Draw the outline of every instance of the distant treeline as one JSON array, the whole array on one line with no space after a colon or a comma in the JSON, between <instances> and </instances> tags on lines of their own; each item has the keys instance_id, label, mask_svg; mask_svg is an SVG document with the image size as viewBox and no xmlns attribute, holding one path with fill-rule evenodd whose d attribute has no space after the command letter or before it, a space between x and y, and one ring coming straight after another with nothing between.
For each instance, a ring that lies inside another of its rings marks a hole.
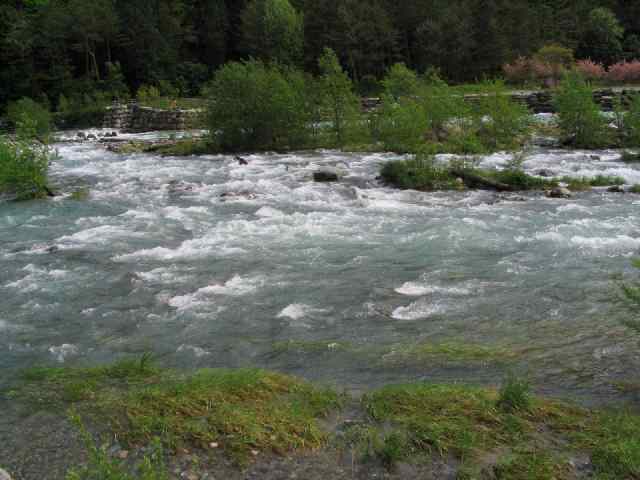
<instances>
[{"instance_id":1,"label":"distant treeline","mask_svg":"<svg viewBox=\"0 0 640 480\"><path fill-rule=\"evenodd\" d=\"M332 48L362 93L372 88L393 63L400 62L421 73L434 68L449 82L465 82L499 74L504 64L539 50L543 45L558 44L574 50L577 58L590 58L607 66L618 61L640 57L640 1L634 0L90 0L2 0L0 7L0 111L13 100L28 96L58 109L59 103L90 103L95 97L134 95L141 85L151 85L167 96L195 96L220 66L229 61L251 57L293 65L317 74L318 60L326 46Z\"/></svg>"}]
</instances>

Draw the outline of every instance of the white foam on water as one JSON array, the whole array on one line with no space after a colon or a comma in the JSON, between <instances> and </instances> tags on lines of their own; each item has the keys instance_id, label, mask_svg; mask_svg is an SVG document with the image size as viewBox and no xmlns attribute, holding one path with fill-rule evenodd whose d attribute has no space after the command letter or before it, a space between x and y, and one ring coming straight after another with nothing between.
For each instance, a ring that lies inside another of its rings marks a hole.
<instances>
[{"instance_id":1,"label":"white foam on water","mask_svg":"<svg viewBox=\"0 0 640 480\"><path fill-rule=\"evenodd\" d=\"M136 272L136 276L142 280L151 283L169 284L188 283L192 278L192 276L184 274L182 270L174 266L169 267L163 267L157 268L148 272Z\"/></svg>"},{"instance_id":2,"label":"white foam on water","mask_svg":"<svg viewBox=\"0 0 640 480\"><path fill-rule=\"evenodd\" d=\"M287 318L296 321L315 314L325 313L327 310L316 308L306 304L299 304L291 304L286 307L278 314L277 318Z\"/></svg>"},{"instance_id":3,"label":"white foam on water","mask_svg":"<svg viewBox=\"0 0 640 480\"><path fill-rule=\"evenodd\" d=\"M68 276L70 272L66 270L57 269L49 270L39 268L32 264L29 264L21 269L29 274L21 279L7 283L5 287L19 290L22 293L31 293L43 289L47 289L52 286L52 282L61 280Z\"/></svg>"},{"instance_id":4,"label":"white foam on water","mask_svg":"<svg viewBox=\"0 0 640 480\"><path fill-rule=\"evenodd\" d=\"M79 349L76 345L70 344L63 344L59 346L51 346L47 351L52 354L59 363L64 363L67 357L79 354Z\"/></svg>"},{"instance_id":5,"label":"white foam on water","mask_svg":"<svg viewBox=\"0 0 640 480\"><path fill-rule=\"evenodd\" d=\"M392 314L392 318L397 320L412 321L429 318L430 317L444 313L448 310L446 306L440 303L431 303L421 300L406 306L396 308Z\"/></svg>"},{"instance_id":6,"label":"white foam on water","mask_svg":"<svg viewBox=\"0 0 640 480\"><path fill-rule=\"evenodd\" d=\"M197 358L200 358L211 355L212 353L202 348L191 345L182 344L175 350L179 353L189 353L193 355Z\"/></svg>"},{"instance_id":7,"label":"white foam on water","mask_svg":"<svg viewBox=\"0 0 640 480\"><path fill-rule=\"evenodd\" d=\"M281 218L285 216L285 214L281 211L277 209L266 206L261 208L257 211L255 215L259 217L266 218Z\"/></svg>"},{"instance_id":8,"label":"white foam on water","mask_svg":"<svg viewBox=\"0 0 640 480\"><path fill-rule=\"evenodd\" d=\"M394 290L398 293L407 296L424 296L437 293L446 295L459 296L471 295L473 291L468 288L460 287L443 287L414 282L408 282L399 287Z\"/></svg>"},{"instance_id":9,"label":"white foam on water","mask_svg":"<svg viewBox=\"0 0 640 480\"><path fill-rule=\"evenodd\" d=\"M180 310L184 310L214 304L213 296L227 296L238 297L252 293L265 284L267 278L259 276L247 278L236 275L223 284L216 284L201 288L190 294L182 295L173 297L168 300L169 305Z\"/></svg>"},{"instance_id":10,"label":"white foam on water","mask_svg":"<svg viewBox=\"0 0 640 480\"><path fill-rule=\"evenodd\" d=\"M103 245L108 244L114 240L136 238L144 238L144 233L132 231L130 228L110 225L104 225L80 231L74 234L65 236L59 238L55 241L62 249L73 248L92 245Z\"/></svg>"}]
</instances>

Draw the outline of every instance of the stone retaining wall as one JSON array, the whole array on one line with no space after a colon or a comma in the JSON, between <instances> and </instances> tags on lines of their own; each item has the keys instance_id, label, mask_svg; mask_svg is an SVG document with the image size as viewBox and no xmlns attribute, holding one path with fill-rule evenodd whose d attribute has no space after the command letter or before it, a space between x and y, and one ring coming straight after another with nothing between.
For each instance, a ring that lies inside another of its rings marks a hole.
<instances>
[{"instance_id":1,"label":"stone retaining wall","mask_svg":"<svg viewBox=\"0 0 640 480\"><path fill-rule=\"evenodd\" d=\"M534 92L513 92L509 94L514 101L525 105L534 113L553 113L555 109L553 105L553 92L549 91L536 91ZM621 90L603 89L594 91L594 100L600 106L603 111L612 111L614 99L621 94L625 101L632 95L640 92L637 90ZM382 101L378 98L366 98L362 100L363 109L368 110L373 110L379 106ZM470 94L465 96L465 101L472 104L477 103L482 94Z\"/></svg>"},{"instance_id":2,"label":"stone retaining wall","mask_svg":"<svg viewBox=\"0 0 640 480\"><path fill-rule=\"evenodd\" d=\"M139 132L165 130L186 130L200 127L203 112L200 110L183 110L179 109L169 110L165 110L139 106L138 104L132 103L131 104L115 105L108 107L103 122L103 128L114 129L131 132Z\"/></svg>"}]
</instances>

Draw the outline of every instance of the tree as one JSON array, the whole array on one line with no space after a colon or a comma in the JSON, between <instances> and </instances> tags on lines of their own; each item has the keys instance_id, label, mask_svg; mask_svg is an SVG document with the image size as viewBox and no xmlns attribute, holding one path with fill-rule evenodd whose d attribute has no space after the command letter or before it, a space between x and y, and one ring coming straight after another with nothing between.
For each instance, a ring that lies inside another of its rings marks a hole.
<instances>
[{"instance_id":1,"label":"tree","mask_svg":"<svg viewBox=\"0 0 640 480\"><path fill-rule=\"evenodd\" d=\"M327 48L319 61L321 76L319 85L324 107L329 113L330 120L332 124L331 129L335 137L336 144L340 147L344 145L350 133L352 133L359 119L358 114L360 110L359 98L354 94L352 81L344 71L334 51Z\"/></svg>"},{"instance_id":2,"label":"tree","mask_svg":"<svg viewBox=\"0 0 640 480\"><path fill-rule=\"evenodd\" d=\"M576 72L572 72L566 75L555 98L555 105L558 116L558 122L567 143L577 148L598 148L607 143L607 122L600 114L600 110L593 99L593 91L589 84Z\"/></svg>"},{"instance_id":3,"label":"tree","mask_svg":"<svg viewBox=\"0 0 640 480\"><path fill-rule=\"evenodd\" d=\"M589 58L593 60L604 64L608 66L614 63L621 57L623 52L622 45L622 39L624 34L624 30L619 21L613 12L607 8L596 8L590 12L587 21L578 50L579 57L584 58Z\"/></svg>"},{"instance_id":4,"label":"tree","mask_svg":"<svg viewBox=\"0 0 640 480\"><path fill-rule=\"evenodd\" d=\"M246 8L242 15L242 33L245 52L251 56L266 61L272 61L288 65L294 65L300 63L302 59L304 37L303 22L303 16L294 9L288 0L253 0Z\"/></svg>"},{"instance_id":5,"label":"tree","mask_svg":"<svg viewBox=\"0 0 640 480\"><path fill-rule=\"evenodd\" d=\"M246 149L272 149L291 148L302 145L308 132L310 121L305 95L304 79L299 71L288 69L256 60L243 62L230 62L217 71L208 90L209 101L208 116L209 129L212 133L212 141L225 151L236 151Z\"/></svg>"}]
</instances>

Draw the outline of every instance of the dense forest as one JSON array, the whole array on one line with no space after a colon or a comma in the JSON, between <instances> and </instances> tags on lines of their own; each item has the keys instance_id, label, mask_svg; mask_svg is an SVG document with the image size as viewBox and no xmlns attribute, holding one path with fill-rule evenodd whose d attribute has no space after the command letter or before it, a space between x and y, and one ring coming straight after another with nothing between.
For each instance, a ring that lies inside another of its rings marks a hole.
<instances>
[{"instance_id":1,"label":"dense forest","mask_svg":"<svg viewBox=\"0 0 640 480\"><path fill-rule=\"evenodd\" d=\"M578 58L590 58L608 65L616 61L640 57L640 2L631 0L289 0L66 0L3 0L0 13L0 109L13 100L28 96L57 107L61 99L93 98L97 93L122 96L136 92L141 85L155 85L165 94L196 95L215 70L227 61L253 57L293 64L311 71L317 70L317 61L325 47L331 47L363 93L395 62L403 62L420 73L435 67L450 82L466 82L499 73L502 65L522 55L528 55L547 44L556 43L574 49Z\"/></svg>"}]
</instances>

